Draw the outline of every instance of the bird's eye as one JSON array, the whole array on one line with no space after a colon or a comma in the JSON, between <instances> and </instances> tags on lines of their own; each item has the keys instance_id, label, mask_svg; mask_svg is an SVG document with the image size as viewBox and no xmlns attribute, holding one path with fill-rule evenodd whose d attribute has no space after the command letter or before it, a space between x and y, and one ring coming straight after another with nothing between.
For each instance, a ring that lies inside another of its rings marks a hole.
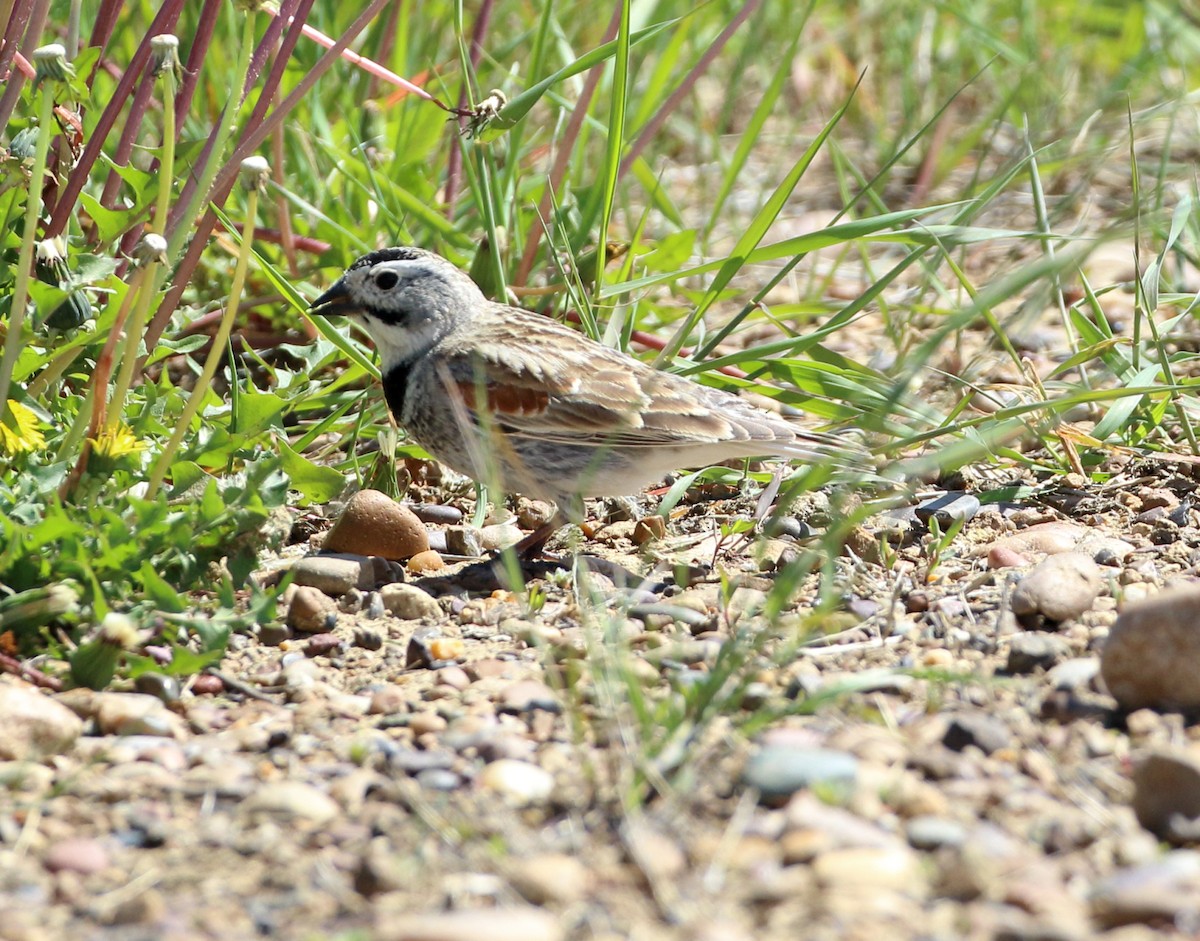
<instances>
[{"instance_id":1,"label":"bird's eye","mask_svg":"<svg viewBox=\"0 0 1200 941\"><path fill-rule=\"evenodd\" d=\"M375 275L374 280L377 287L383 290L390 290L398 283L399 277L396 272L389 270L384 270Z\"/></svg>"}]
</instances>

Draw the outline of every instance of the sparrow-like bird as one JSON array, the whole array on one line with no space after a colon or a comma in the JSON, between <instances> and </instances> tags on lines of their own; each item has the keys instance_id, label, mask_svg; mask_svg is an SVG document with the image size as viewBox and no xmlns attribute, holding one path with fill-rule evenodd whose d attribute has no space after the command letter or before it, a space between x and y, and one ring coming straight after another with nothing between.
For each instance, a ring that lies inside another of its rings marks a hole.
<instances>
[{"instance_id":1,"label":"sparrow-like bird","mask_svg":"<svg viewBox=\"0 0 1200 941\"><path fill-rule=\"evenodd\" d=\"M315 315L346 315L365 328L379 351L385 400L398 423L434 458L477 480L555 502L561 514L581 522L581 496L630 495L678 468L706 466L732 458L771 455L815 461L846 451L844 443L798 430L786 420L751 405L732 394L654 368L626 354L602 345L548 317L489 300L466 274L439 255L412 247L378 249L358 259L309 309ZM526 554L539 550L561 519L518 544Z\"/></svg>"}]
</instances>

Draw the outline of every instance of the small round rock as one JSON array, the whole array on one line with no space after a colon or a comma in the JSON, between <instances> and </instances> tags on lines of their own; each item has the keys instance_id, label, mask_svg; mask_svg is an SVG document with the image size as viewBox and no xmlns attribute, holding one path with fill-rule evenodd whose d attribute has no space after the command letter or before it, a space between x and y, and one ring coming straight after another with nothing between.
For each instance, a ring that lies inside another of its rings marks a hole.
<instances>
[{"instance_id":1,"label":"small round rock","mask_svg":"<svg viewBox=\"0 0 1200 941\"><path fill-rule=\"evenodd\" d=\"M109 865L109 855L102 845L95 840L86 838L68 838L53 845L48 849L43 860L44 866L52 872L70 871L86 875L101 871Z\"/></svg>"},{"instance_id":2,"label":"small round rock","mask_svg":"<svg viewBox=\"0 0 1200 941\"><path fill-rule=\"evenodd\" d=\"M552 774L531 763L514 759L500 759L487 765L479 776L478 783L481 788L497 793L516 805L531 805L545 802L553 794L555 783Z\"/></svg>"},{"instance_id":3,"label":"small round rock","mask_svg":"<svg viewBox=\"0 0 1200 941\"><path fill-rule=\"evenodd\" d=\"M423 574L440 570L446 568L446 563L438 552L432 549L428 549L414 555L408 562L407 566L409 571L416 574Z\"/></svg>"},{"instance_id":4,"label":"small round rock","mask_svg":"<svg viewBox=\"0 0 1200 941\"><path fill-rule=\"evenodd\" d=\"M425 526L412 510L398 503L380 491L367 489L354 494L346 504L341 515L327 536L323 547L325 551L377 556L392 560L405 560L430 548Z\"/></svg>"},{"instance_id":5,"label":"small round rock","mask_svg":"<svg viewBox=\"0 0 1200 941\"><path fill-rule=\"evenodd\" d=\"M287 625L295 631L310 634L326 632L336 623L338 609L335 601L317 588L309 586L300 586L293 595L287 614Z\"/></svg>"},{"instance_id":6,"label":"small round rock","mask_svg":"<svg viewBox=\"0 0 1200 941\"><path fill-rule=\"evenodd\" d=\"M1050 556L1033 567L1017 586L1012 595L1011 608L1018 617L1041 616L1052 622L1061 622L1076 618L1092 608L1102 586L1101 570L1089 555L1076 552L1066 552Z\"/></svg>"},{"instance_id":7,"label":"small round rock","mask_svg":"<svg viewBox=\"0 0 1200 941\"><path fill-rule=\"evenodd\" d=\"M1162 592L1126 606L1117 619L1106 640L1101 659L1101 672L1104 682L1122 709L1128 712L1143 708L1190 711L1200 709L1200 632L1195 628L1200 616L1200 586L1187 586Z\"/></svg>"}]
</instances>

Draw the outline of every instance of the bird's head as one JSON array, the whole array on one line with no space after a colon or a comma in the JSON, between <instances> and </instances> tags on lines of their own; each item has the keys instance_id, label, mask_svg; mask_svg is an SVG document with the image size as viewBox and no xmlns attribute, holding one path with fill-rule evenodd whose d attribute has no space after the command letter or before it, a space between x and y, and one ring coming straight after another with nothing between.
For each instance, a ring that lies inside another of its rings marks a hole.
<instances>
[{"instance_id":1,"label":"bird's head","mask_svg":"<svg viewBox=\"0 0 1200 941\"><path fill-rule=\"evenodd\" d=\"M379 352L385 372L393 365L407 363L424 353L461 321L486 302L483 294L467 275L441 256L421 249L398 247L374 251L357 259L341 278L311 304L310 313L323 316L344 315L361 325L370 334Z\"/></svg>"}]
</instances>

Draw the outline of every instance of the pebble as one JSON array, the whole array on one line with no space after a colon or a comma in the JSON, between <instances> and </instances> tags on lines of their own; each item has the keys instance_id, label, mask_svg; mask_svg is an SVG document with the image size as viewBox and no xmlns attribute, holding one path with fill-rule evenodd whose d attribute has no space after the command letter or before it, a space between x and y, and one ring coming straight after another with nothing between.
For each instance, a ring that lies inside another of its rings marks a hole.
<instances>
[{"instance_id":1,"label":"pebble","mask_svg":"<svg viewBox=\"0 0 1200 941\"><path fill-rule=\"evenodd\" d=\"M658 514L641 518L635 523L632 534L632 541L637 545L641 546L653 541L665 538L666 534L666 520Z\"/></svg>"},{"instance_id":2,"label":"pebble","mask_svg":"<svg viewBox=\"0 0 1200 941\"><path fill-rule=\"evenodd\" d=\"M488 764L480 774L477 780L482 789L495 792L514 804L521 806L543 803L553 794L555 784L553 775L538 766L528 762L511 759L499 759Z\"/></svg>"},{"instance_id":3,"label":"pebble","mask_svg":"<svg viewBox=\"0 0 1200 941\"><path fill-rule=\"evenodd\" d=\"M420 518L408 507L398 503L380 491L367 489L354 494L347 502L339 518L326 537L323 548L327 551L379 557L396 561L405 560L429 548L429 542L425 527Z\"/></svg>"},{"instance_id":4,"label":"pebble","mask_svg":"<svg viewBox=\"0 0 1200 941\"><path fill-rule=\"evenodd\" d=\"M1194 745L1189 749L1158 750L1146 755L1135 767L1132 777L1134 792L1132 806L1140 824L1161 839L1174 843L1193 842L1200 839L1200 746Z\"/></svg>"},{"instance_id":5,"label":"pebble","mask_svg":"<svg viewBox=\"0 0 1200 941\"><path fill-rule=\"evenodd\" d=\"M1010 730L1003 721L981 711L956 713L950 719L942 741L945 746L955 751L960 751L969 746L977 747L987 755L1008 745L1012 737Z\"/></svg>"},{"instance_id":6,"label":"pebble","mask_svg":"<svg viewBox=\"0 0 1200 941\"><path fill-rule=\"evenodd\" d=\"M318 633L310 636L304 647L305 654L310 657L327 656L333 656L343 651L345 643L342 639L331 633Z\"/></svg>"},{"instance_id":7,"label":"pebble","mask_svg":"<svg viewBox=\"0 0 1200 941\"><path fill-rule=\"evenodd\" d=\"M505 548L520 541L524 535L519 527L513 522L505 522L482 527L479 531L480 546L485 551L494 551Z\"/></svg>"},{"instance_id":8,"label":"pebble","mask_svg":"<svg viewBox=\"0 0 1200 941\"><path fill-rule=\"evenodd\" d=\"M371 651L377 651L381 650L384 644L384 637L379 631L371 627L362 626L354 628L353 639L354 646Z\"/></svg>"},{"instance_id":9,"label":"pebble","mask_svg":"<svg viewBox=\"0 0 1200 941\"><path fill-rule=\"evenodd\" d=\"M1102 880L1093 888L1090 899L1092 916L1102 928L1133 924L1170 925L1196 924L1200 916L1200 852L1193 850L1174 850L1157 861L1120 871Z\"/></svg>"},{"instance_id":10,"label":"pebble","mask_svg":"<svg viewBox=\"0 0 1200 941\"><path fill-rule=\"evenodd\" d=\"M336 625L338 610L336 603L323 591L314 586L302 586L296 590L289 605L286 622L288 627L297 632L311 634L328 632Z\"/></svg>"},{"instance_id":11,"label":"pebble","mask_svg":"<svg viewBox=\"0 0 1200 941\"><path fill-rule=\"evenodd\" d=\"M1106 640L1101 657L1101 672L1105 683L1123 711L1131 711L1142 708L1193 710L1200 708L1200 632L1195 628L1200 619L1200 586L1187 586L1168 590L1126 606L1117 619Z\"/></svg>"},{"instance_id":12,"label":"pebble","mask_svg":"<svg viewBox=\"0 0 1200 941\"><path fill-rule=\"evenodd\" d=\"M441 607L431 595L414 585L404 584L391 584L383 587L380 591L381 600L385 609L397 617L405 620L440 619L442 615Z\"/></svg>"},{"instance_id":13,"label":"pebble","mask_svg":"<svg viewBox=\"0 0 1200 941\"><path fill-rule=\"evenodd\" d=\"M555 693L544 683L533 679L519 681L507 687L501 692L498 703L501 712L523 713L535 710L542 710L553 713L561 712L561 706Z\"/></svg>"},{"instance_id":14,"label":"pebble","mask_svg":"<svg viewBox=\"0 0 1200 941\"><path fill-rule=\"evenodd\" d=\"M418 772L415 776L416 782L423 788L436 791L449 792L459 789L463 783L461 777L453 771L445 768L429 768Z\"/></svg>"},{"instance_id":15,"label":"pebble","mask_svg":"<svg viewBox=\"0 0 1200 941\"><path fill-rule=\"evenodd\" d=\"M404 507L408 509L422 522L438 525L453 525L461 522L463 518L462 511L452 506L437 504L405 504Z\"/></svg>"},{"instance_id":16,"label":"pebble","mask_svg":"<svg viewBox=\"0 0 1200 941\"><path fill-rule=\"evenodd\" d=\"M220 677L207 673L198 675L192 680L190 688L192 693L197 696L214 696L219 695L226 689L223 681Z\"/></svg>"},{"instance_id":17,"label":"pebble","mask_svg":"<svg viewBox=\"0 0 1200 941\"><path fill-rule=\"evenodd\" d=\"M410 716L409 727L416 736L431 733L440 733L446 730L448 724L445 718L433 712L420 712Z\"/></svg>"},{"instance_id":18,"label":"pebble","mask_svg":"<svg viewBox=\"0 0 1200 941\"><path fill-rule=\"evenodd\" d=\"M448 666L437 670L436 683L441 686L445 686L457 691L461 691L469 686L472 681L472 675L462 668L455 666Z\"/></svg>"},{"instance_id":19,"label":"pebble","mask_svg":"<svg viewBox=\"0 0 1200 941\"><path fill-rule=\"evenodd\" d=\"M1033 567L1017 586L1011 598L1012 611L1019 617L1042 616L1054 623L1074 619L1091 609L1102 586L1100 569L1089 555L1075 552L1066 552L1050 556Z\"/></svg>"},{"instance_id":20,"label":"pebble","mask_svg":"<svg viewBox=\"0 0 1200 941\"><path fill-rule=\"evenodd\" d=\"M132 693L103 692L94 694L91 704L92 715L100 732L106 735L142 735L183 738L183 727L180 718L169 711L161 700L154 696Z\"/></svg>"},{"instance_id":21,"label":"pebble","mask_svg":"<svg viewBox=\"0 0 1200 941\"><path fill-rule=\"evenodd\" d=\"M1030 560L1025 556L1006 546L994 545L988 551L987 559L989 568L994 569L1013 567L1023 567L1030 564Z\"/></svg>"},{"instance_id":22,"label":"pebble","mask_svg":"<svg viewBox=\"0 0 1200 941\"><path fill-rule=\"evenodd\" d=\"M538 905L567 905L580 901L588 892L591 885L591 872L577 857L559 853L545 853L514 862L506 872L509 882L518 893L529 902Z\"/></svg>"},{"instance_id":23,"label":"pebble","mask_svg":"<svg viewBox=\"0 0 1200 941\"><path fill-rule=\"evenodd\" d=\"M643 820L634 819L626 825L623 835L626 848L639 867L654 881L673 881L684 873L688 864L687 857L677 840Z\"/></svg>"},{"instance_id":24,"label":"pebble","mask_svg":"<svg viewBox=\"0 0 1200 941\"><path fill-rule=\"evenodd\" d=\"M410 637L406 650L406 668L422 667L427 668L435 668L438 664L439 658L435 653L433 644L444 639L439 628L432 626L417 628Z\"/></svg>"},{"instance_id":25,"label":"pebble","mask_svg":"<svg viewBox=\"0 0 1200 941\"><path fill-rule=\"evenodd\" d=\"M370 590L376 586L377 574L375 565L369 558L361 556L355 557L340 555L315 555L300 559L292 566L293 584L315 588L328 595L338 597L354 588Z\"/></svg>"},{"instance_id":26,"label":"pebble","mask_svg":"<svg viewBox=\"0 0 1200 941\"><path fill-rule=\"evenodd\" d=\"M1065 660L1049 670L1046 676L1046 680L1053 688L1061 690L1071 690L1083 688L1090 684L1100 673L1100 657L1082 657Z\"/></svg>"},{"instance_id":27,"label":"pebble","mask_svg":"<svg viewBox=\"0 0 1200 941\"><path fill-rule=\"evenodd\" d=\"M886 847L862 847L831 850L816 857L812 864L812 870L820 886L829 889L849 887L860 887L873 892L891 890L918 895L924 892L924 881L918 856L905 845L897 843Z\"/></svg>"},{"instance_id":28,"label":"pebble","mask_svg":"<svg viewBox=\"0 0 1200 941\"><path fill-rule=\"evenodd\" d=\"M483 547L479 528L467 525L453 526L445 530L446 552L453 555L475 558L483 555Z\"/></svg>"},{"instance_id":29,"label":"pebble","mask_svg":"<svg viewBox=\"0 0 1200 941\"><path fill-rule=\"evenodd\" d=\"M337 803L324 792L313 786L297 781L273 781L259 785L241 804L242 811L251 816L268 816L285 820L305 820L317 825L325 824L336 818L340 811Z\"/></svg>"},{"instance_id":30,"label":"pebble","mask_svg":"<svg viewBox=\"0 0 1200 941\"><path fill-rule=\"evenodd\" d=\"M423 574L438 571L447 567L441 555L433 549L429 549L416 554L409 559L407 567L409 571L415 574Z\"/></svg>"},{"instance_id":31,"label":"pebble","mask_svg":"<svg viewBox=\"0 0 1200 941\"><path fill-rule=\"evenodd\" d=\"M660 617L692 627L707 627L715 623L716 617L706 611L701 611L689 606L664 602L634 604L629 610L629 617L647 622L656 617Z\"/></svg>"},{"instance_id":32,"label":"pebble","mask_svg":"<svg viewBox=\"0 0 1200 941\"><path fill-rule=\"evenodd\" d=\"M1035 524L1017 532L994 541L989 548L989 552L997 548L1007 550L1023 556L1030 554L1051 555L1072 550L1089 532L1086 528L1077 524L1061 521L1054 521Z\"/></svg>"},{"instance_id":33,"label":"pebble","mask_svg":"<svg viewBox=\"0 0 1200 941\"><path fill-rule=\"evenodd\" d=\"M368 715L389 715L406 711L412 697L409 692L397 686L390 685L374 692L371 697L367 711Z\"/></svg>"},{"instance_id":34,"label":"pebble","mask_svg":"<svg viewBox=\"0 0 1200 941\"><path fill-rule=\"evenodd\" d=\"M932 851L944 847L954 847L961 846L967 838L967 830L963 825L952 819L931 815L923 815L910 819L905 826L905 833L910 844L920 850Z\"/></svg>"},{"instance_id":35,"label":"pebble","mask_svg":"<svg viewBox=\"0 0 1200 941\"><path fill-rule=\"evenodd\" d=\"M1057 635L1043 632L1020 632L1009 637L1009 648L1005 671L1012 676L1032 673L1038 670L1048 670L1071 654L1071 646L1065 639Z\"/></svg>"},{"instance_id":36,"label":"pebble","mask_svg":"<svg viewBox=\"0 0 1200 941\"><path fill-rule=\"evenodd\" d=\"M769 745L759 749L748 761L742 775L743 783L758 790L763 802L776 803L805 788L816 788L834 798L846 798L854 789L857 781L858 769L857 759L848 753L820 748L792 747L780 745Z\"/></svg>"},{"instance_id":37,"label":"pebble","mask_svg":"<svg viewBox=\"0 0 1200 941\"><path fill-rule=\"evenodd\" d=\"M338 609L344 613L353 614L361 610L366 593L353 586L338 598Z\"/></svg>"},{"instance_id":38,"label":"pebble","mask_svg":"<svg viewBox=\"0 0 1200 941\"><path fill-rule=\"evenodd\" d=\"M925 523L935 518L943 529L958 521L968 522L976 516L980 509L981 504L978 498L962 491L950 491L921 502L913 510L917 519Z\"/></svg>"},{"instance_id":39,"label":"pebble","mask_svg":"<svg viewBox=\"0 0 1200 941\"><path fill-rule=\"evenodd\" d=\"M566 934L565 922L548 913L536 908L490 908L397 916L381 913L372 936L379 941L517 941L564 941Z\"/></svg>"},{"instance_id":40,"label":"pebble","mask_svg":"<svg viewBox=\"0 0 1200 941\"><path fill-rule=\"evenodd\" d=\"M68 838L54 844L48 848L43 859L43 864L50 872L72 872L87 875L102 871L109 866L110 861L108 852L98 841L87 838Z\"/></svg>"},{"instance_id":41,"label":"pebble","mask_svg":"<svg viewBox=\"0 0 1200 941\"><path fill-rule=\"evenodd\" d=\"M148 671L137 676L134 681L134 688L136 692L154 696L166 704L177 702L180 698L182 691L178 680L174 677L153 671ZM195 693L195 683L193 682L192 689Z\"/></svg>"},{"instance_id":42,"label":"pebble","mask_svg":"<svg viewBox=\"0 0 1200 941\"><path fill-rule=\"evenodd\" d=\"M1088 535L1076 547L1076 551L1090 555L1097 564L1107 566L1118 566L1128 559L1136 550L1133 545L1126 541L1115 537L1103 535Z\"/></svg>"},{"instance_id":43,"label":"pebble","mask_svg":"<svg viewBox=\"0 0 1200 941\"><path fill-rule=\"evenodd\" d=\"M60 702L25 685L12 682L0 682L0 714L3 718L3 733L0 737L0 760L36 761L48 756L62 754L71 750L82 733L83 724L78 715Z\"/></svg>"}]
</instances>

